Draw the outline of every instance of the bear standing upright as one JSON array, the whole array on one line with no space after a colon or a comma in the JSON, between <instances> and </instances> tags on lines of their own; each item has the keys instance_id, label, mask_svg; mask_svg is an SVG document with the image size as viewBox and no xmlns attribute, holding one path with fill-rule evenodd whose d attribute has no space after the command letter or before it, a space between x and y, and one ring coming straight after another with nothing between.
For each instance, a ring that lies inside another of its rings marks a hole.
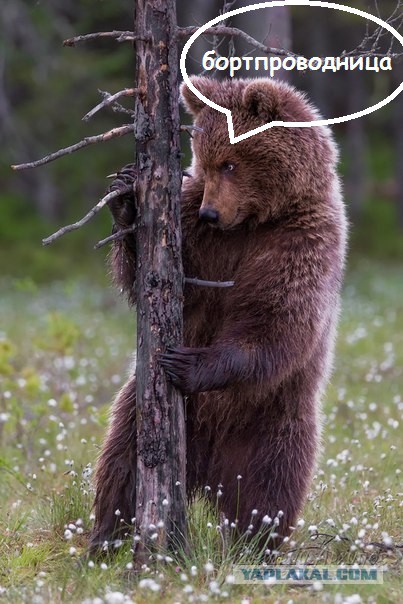
<instances>
[{"instance_id":1,"label":"bear standing upright","mask_svg":"<svg viewBox=\"0 0 403 604\"><path fill-rule=\"evenodd\" d=\"M223 289L185 285L184 346L166 353L160 358L170 380L186 394L187 484L189 494L208 485L214 495L222 485L221 508L230 522L237 521L241 532L248 529L253 508L255 530L264 516L278 517L277 535L286 536L300 514L311 479L320 442L321 415L320 398L329 373L337 318L346 247L346 218L336 171L337 151L330 132L326 127L297 128L275 127L231 146L225 116L207 106L183 85L182 99L198 127L192 139L193 161L182 188L183 265L186 276L213 281L234 281L234 286ZM96 469L95 525L91 541L96 545L116 535L116 509L127 524L135 514L135 459L136 453L135 380L132 376L114 402L111 424ZM318 114L303 95L285 83L266 79L219 81L195 76L191 82L205 96L232 111L235 134L240 134L273 120L304 122L318 119ZM135 236L131 234L113 244L112 263L116 279L134 304ZM125 228L136 221L135 199L126 194L111 205L116 227ZM132 181L136 170L130 165L119 176ZM238 502L238 476L242 476Z\"/></svg>"}]
</instances>

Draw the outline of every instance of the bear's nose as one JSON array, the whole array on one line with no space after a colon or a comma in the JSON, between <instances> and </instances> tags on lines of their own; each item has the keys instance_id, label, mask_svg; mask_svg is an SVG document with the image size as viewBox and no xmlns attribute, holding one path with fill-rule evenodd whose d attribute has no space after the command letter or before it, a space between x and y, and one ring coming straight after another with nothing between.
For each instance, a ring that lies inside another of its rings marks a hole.
<instances>
[{"instance_id":1,"label":"bear's nose","mask_svg":"<svg viewBox=\"0 0 403 604\"><path fill-rule=\"evenodd\" d=\"M213 223L217 223L219 219L219 212L216 210L210 207L202 207L199 211L199 218L204 222Z\"/></svg>"}]
</instances>

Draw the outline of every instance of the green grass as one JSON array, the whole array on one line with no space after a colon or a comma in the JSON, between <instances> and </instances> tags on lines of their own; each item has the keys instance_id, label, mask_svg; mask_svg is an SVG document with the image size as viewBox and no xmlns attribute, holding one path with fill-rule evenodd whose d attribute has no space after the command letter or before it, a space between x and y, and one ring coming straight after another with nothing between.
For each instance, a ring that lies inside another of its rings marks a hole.
<instances>
[{"instance_id":1,"label":"green grass","mask_svg":"<svg viewBox=\"0 0 403 604\"><path fill-rule=\"evenodd\" d=\"M138 576L131 568L130 542L118 548L114 557L91 561L85 556L86 540L91 524L92 487L90 474L106 427L109 402L125 379L134 342L135 318L112 290L84 281L74 284L61 282L39 288L29 280L3 282L0 303L0 523L0 601L45 603L66 602L190 602L194 601L269 602L363 602L384 603L401 601L401 548L366 547L369 542L403 544L401 495L403 383L403 281L400 267L359 262L347 278L333 378L325 396L323 452L299 526L283 546L276 563L303 561L315 563L374 563L387 566L384 585L372 586L241 586L230 583L233 562L253 562L254 552L232 534L231 528L217 530L217 513L203 501L196 502L189 510L189 532L191 545L185 555L162 555ZM240 497L247 497L240 481Z\"/></svg>"}]
</instances>

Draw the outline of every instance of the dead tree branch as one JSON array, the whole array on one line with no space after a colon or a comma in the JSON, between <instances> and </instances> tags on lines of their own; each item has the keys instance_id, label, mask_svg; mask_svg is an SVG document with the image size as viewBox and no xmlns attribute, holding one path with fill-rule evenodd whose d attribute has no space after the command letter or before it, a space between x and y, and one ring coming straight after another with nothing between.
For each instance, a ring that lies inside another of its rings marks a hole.
<instances>
[{"instance_id":1,"label":"dead tree branch","mask_svg":"<svg viewBox=\"0 0 403 604\"><path fill-rule=\"evenodd\" d=\"M63 41L63 46L73 47L77 44L82 42L87 41L104 38L109 38L116 39L117 42L132 41L140 39L140 37L135 35L133 31L124 31L112 30L114 31L97 32L76 36L72 38L67 39Z\"/></svg>"},{"instance_id":2,"label":"dead tree branch","mask_svg":"<svg viewBox=\"0 0 403 604\"><path fill-rule=\"evenodd\" d=\"M94 245L94 249L98 249L111 242L117 241L123 238L127 235L133 233L135 230L135 225L133 225L127 228L123 229L122 229L103 239L98 242ZM119 195L121 193L120 189L119 191Z\"/></svg>"},{"instance_id":3,"label":"dead tree branch","mask_svg":"<svg viewBox=\"0 0 403 604\"><path fill-rule=\"evenodd\" d=\"M204 132L203 131L203 129L197 126L191 125L181 125L180 128L181 131L187 132L187 135L188 133L191 139L192 137L192 131Z\"/></svg>"},{"instance_id":4,"label":"dead tree branch","mask_svg":"<svg viewBox=\"0 0 403 604\"><path fill-rule=\"evenodd\" d=\"M78 229L91 220L107 203L116 198L133 190L131 185L111 192L102 198L82 219L72 224L64 226L50 236L42 240L43 245L46 246L52 243L57 239L67 233Z\"/></svg>"},{"instance_id":5,"label":"dead tree branch","mask_svg":"<svg viewBox=\"0 0 403 604\"><path fill-rule=\"evenodd\" d=\"M87 137L75 144L63 149L61 149L39 160L32 162L22 164L12 165L11 168L16 171L34 168L47 164L63 156L74 152L89 145L107 141L116 138L121 137L134 131L134 124L125 124L125 125L112 129L99 135Z\"/></svg>"},{"instance_id":6,"label":"dead tree branch","mask_svg":"<svg viewBox=\"0 0 403 604\"><path fill-rule=\"evenodd\" d=\"M388 57L394 59L401 57L403 53L392 53L394 36L387 52L379 52L380 48L380 40L390 32L380 25L372 34L366 33L363 40L358 47L350 51L343 51L340 55L341 58L350 56L369 57ZM251 46L265 54L272 54L278 56L292 57L297 58L302 56L287 50L268 46L257 40L245 32L235 27L224 27L216 26L207 29L202 33L207 35L239 37L244 40ZM188 37L197 31L199 27L183 27L177 29L177 36L179 39ZM402 16L397 17L393 15L385 21L392 25L397 25L396 30L401 24Z\"/></svg>"},{"instance_id":7,"label":"dead tree branch","mask_svg":"<svg viewBox=\"0 0 403 604\"><path fill-rule=\"evenodd\" d=\"M93 117L100 110L113 104L120 98L124 96L128 96L133 97L137 92L137 88L126 88L112 95L108 92L99 90L99 93L103 96L103 100L87 113L82 119L83 121L87 121Z\"/></svg>"},{"instance_id":8,"label":"dead tree branch","mask_svg":"<svg viewBox=\"0 0 403 604\"><path fill-rule=\"evenodd\" d=\"M113 112L122 113L128 115L134 119L135 114L134 110L129 109L123 106L119 103L115 101L111 106Z\"/></svg>"},{"instance_id":9,"label":"dead tree branch","mask_svg":"<svg viewBox=\"0 0 403 604\"><path fill-rule=\"evenodd\" d=\"M240 29L233 27L228 27L216 26L207 29L202 33L205 35L239 37L246 41L250 45L266 54L273 54L278 56L295 57L300 56L288 50L267 46ZM194 34L200 27L179 27L177 30L177 38L180 39L188 37Z\"/></svg>"},{"instance_id":10,"label":"dead tree branch","mask_svg":"<svg viewBox=\"0 0 403 604\"><path fill-rule=\"evenodd\" d=\"M354 49L350 51L343 51L340 56L343 57L353 56L374 57L388 57L392 59L396 59L403 56L403 52L393 53L393 45L396 38L390 34L391 33L379 24L370 34L369 24L368 23L365 36L359 45ZM399 31L403 23L402 8L403 2L399 0L398 1L394 10L384 21ZM390 36L391 40L388 50L385 52L381 52L381 42L386 36ZM377 16L381 18L377 0L374 1Z\"/></svg>"},{"instance_id":11,"label":"dead tree branch","mask_svg":"<svg viewBox=\"0 0 403 604\"><path fill-rule=\"evenodd\" d=\"M233 281L211 281L203 280L195 278L191 278L185 277L185 283L190 285L210 287L225 288L234 286L235 282Z\"/></svg>"}]
</instances>

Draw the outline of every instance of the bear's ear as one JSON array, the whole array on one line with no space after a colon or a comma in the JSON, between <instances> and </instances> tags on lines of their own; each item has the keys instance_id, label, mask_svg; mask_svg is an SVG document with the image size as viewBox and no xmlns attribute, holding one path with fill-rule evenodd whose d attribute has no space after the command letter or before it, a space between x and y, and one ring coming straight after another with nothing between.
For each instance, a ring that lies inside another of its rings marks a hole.
<instances>
[{"instance_id":1,"label":"bear's ear","mask_svg":"<svg viewBox=\"0 0 403 604\"><path fill-rule=\"evenodd\" d=\"M246 86L243 93L243 104L247 111L256 117L260 118L265 122L277 120L281 119L282 108L280 101L280 92L276 85L271 80L255 80Z\"/></svg>"},{"instance_id":2,"label":"bear's ear","mask_svg":"<svg viewBox=\"0 0 403 604\"><path fill-rule=\"evenodd\" d=\"M195 116L207 105L201 100L186 86L185 82L183 82L180 87L181 97L184 105L188 112ZM192 76L190 80L197 90L202 94L208 98L211 99L217 86L217 82L205 77Z\"/></svg>"}]
</instances>

